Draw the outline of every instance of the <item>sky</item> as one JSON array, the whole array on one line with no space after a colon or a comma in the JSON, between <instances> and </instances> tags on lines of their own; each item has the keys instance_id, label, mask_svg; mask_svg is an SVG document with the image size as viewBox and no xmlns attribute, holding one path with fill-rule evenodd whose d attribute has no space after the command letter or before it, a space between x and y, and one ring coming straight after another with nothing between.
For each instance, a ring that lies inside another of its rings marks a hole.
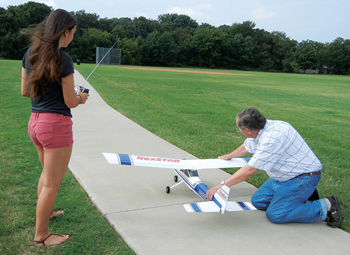
<instances>
[{"instance_id":1,"label":"sky","mask_svg":"<svg viewBox=\"0 0 350 255\"><path fill-rule=\"evenodd\" d=\"M206 23L217 27L221 25L231 25L234 23L241 23L248 20L255 23L255 28L263 29L269 32L277 31L285 33L287 37L300 42L304 40L311 40L324 43L331 42L340 37L344 39L350 39L350 0L233 0L148 0L43 0L38 2L43 3L56 9L60 8L69 11L78 11L83 10L87 13L95 13L101 18L118 18L127 17L132 19L141 16L151 19L157 19L158 15L169 13L184 14L188 15L199 24ZM7 9L8 5L17 6L26 3L26 0L0 0L0 7Z\"/></svg>"}]
</instances>

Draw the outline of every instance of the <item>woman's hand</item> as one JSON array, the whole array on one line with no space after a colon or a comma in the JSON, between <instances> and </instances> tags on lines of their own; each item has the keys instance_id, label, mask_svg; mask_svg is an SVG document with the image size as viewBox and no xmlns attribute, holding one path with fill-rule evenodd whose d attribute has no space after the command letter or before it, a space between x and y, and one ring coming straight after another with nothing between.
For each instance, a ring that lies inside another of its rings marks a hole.
<instances>
[{"instance_id":1,"label":"woman's hand","mask_svg":"<svg viewBox=\"0 0 350 255\"><path fill-rule=\"evenodd\" d=\"M85 104L85 103L87 100L89 96L89 94L87 93L82 93L79 87L78 88L77 96L80 96L81 97L81 101L80 104Z\"/></svg>"}]
</instances>

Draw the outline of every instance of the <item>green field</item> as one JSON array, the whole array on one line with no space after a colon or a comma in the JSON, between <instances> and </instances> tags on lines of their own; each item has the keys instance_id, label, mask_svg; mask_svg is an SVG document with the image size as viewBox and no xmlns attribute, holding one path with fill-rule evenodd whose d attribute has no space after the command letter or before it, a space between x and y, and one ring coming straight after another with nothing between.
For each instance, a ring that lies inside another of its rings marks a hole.
<instances>
[{"instance_id":1,"label":"green field","mask_svg":"<svg viewBox=\"0 0 350 255\"><path fill-rule=\"evenodd\" d=\"M145 128L184 150L200 158L212 158L230 152L244 141L244 137L235 131L235 117L238 112L250 106L258 108L268 119L277 119L290 122L305 139L323 164L323 175L318 189L321 197L335 195L339 198L344 218L341 228L350 233L349 173L350 166L349 123L350 76L284 74L276 73L221 71L226 72L250 74L255 76L239 76L136 70L105 66L99 66L88 81L100 94L109 105ZM50 226L54 233L70 234L73 238L69 242L55 247L35 248L31 241L34 235L36 192L37 181L41 171L35 148L27 136L27 124L30 113L30 101L20 95L21 62L0 60L0 103L1 107L0 136L0 254L133 254L132 250L124 243L94 207L69 171L65 177L59 192L55 209L65 209L66 215L53 220ZM268 178L262 170L247 181L258 187ZM95 65L83 64L75 67L86 78ZM235 170L228 170L231 174ZM217 72L221 70L209 70Z\"/></svg>"}]
</instances>

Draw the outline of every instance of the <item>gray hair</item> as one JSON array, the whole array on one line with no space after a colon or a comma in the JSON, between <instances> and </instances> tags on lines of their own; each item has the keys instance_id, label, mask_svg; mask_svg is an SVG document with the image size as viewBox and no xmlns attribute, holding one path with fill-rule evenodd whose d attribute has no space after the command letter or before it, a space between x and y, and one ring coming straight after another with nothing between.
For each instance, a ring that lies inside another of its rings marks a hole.
<instances>
[{"instance_id":1,"label":"gray hair","mask_svg":"<svg viewBox=\"0 0 350 255\"><path fill-rule=\"evenodd\" d=\"M237 114L236 119L237 121L238 119L238 124L239 128L243 129L246 127L250 130L259 130L263 129L266 123L266 119L263 114L260 113L257 109L250 107Z\"/></svg>"}]
</instances>

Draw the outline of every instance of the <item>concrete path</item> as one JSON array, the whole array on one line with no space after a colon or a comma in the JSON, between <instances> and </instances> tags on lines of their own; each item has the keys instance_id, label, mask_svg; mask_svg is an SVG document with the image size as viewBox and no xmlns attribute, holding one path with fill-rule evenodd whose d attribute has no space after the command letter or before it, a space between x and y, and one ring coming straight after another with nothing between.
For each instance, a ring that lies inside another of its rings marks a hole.
<instances>
[{"instance_id":1,"label":"concrete path","mask_svg":"<svg viewBox=\"0 0 350 255\"><path fill-rule=\"evenodd\" d=\"M181 185L172 190L170 194L165 193L165 187L173 184L174 171L167 169L163 169L110 165L104 158L101 152L119 153L149 156L156 156L183 159L195 159L194 156L176 147L141 127L107 105L90 84L85 83L85 87L90 88L90 96L88 102L73 110L74 144L73 152L69 167L72 172L98 209L130 247L139 255L218 254L252 254L301 255L305 254L332 255L350 254L350 235L342 230L329 228L324 221L308 224L298 224L294 223L278 225L269 222L263 211L227 212L223 215L219 213L186 213L182 204L202 201L199 197L190 191L185 185ZM242 183L231 188L230 201L249 201L256 188L247 183ZM230 175L219 169L201 170L199 174L203 182L212 187ZM84 78L76 71L74 84L83 84Z\"/></svg>"}]
</instances>

